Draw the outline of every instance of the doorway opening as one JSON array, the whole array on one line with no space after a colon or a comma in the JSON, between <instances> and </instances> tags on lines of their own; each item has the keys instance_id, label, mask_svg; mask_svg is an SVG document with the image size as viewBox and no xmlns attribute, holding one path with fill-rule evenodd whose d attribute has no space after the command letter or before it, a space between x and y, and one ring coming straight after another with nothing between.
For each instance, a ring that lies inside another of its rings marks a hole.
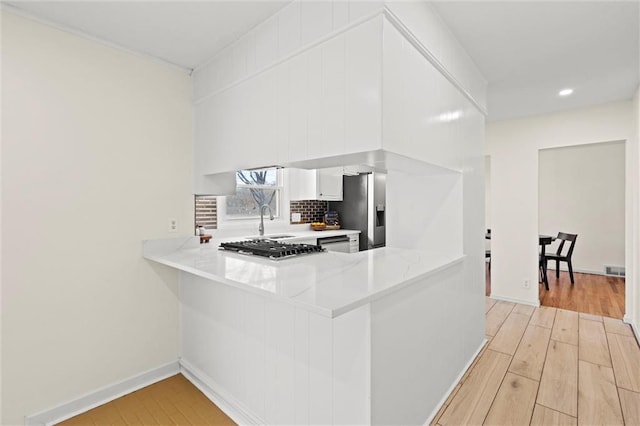
<instances>
[{"instance_id":1,"label":"doorway opening","mask_svg":"<svg viewBox=\"0 0 640 426\"><path fill-rule=\"evenodd\" d=\"M625 141L618 141L539 150L539 234L557 237L559 232L577 235L573 252L568 261L560 261L557 273L555 260L547 263L548 291L543 281L539 285L539 296L541 305L622 319L625 311ZM560 239L545 247L546 254L558 252ZM568 270L570 262L574 273L573 284ZM567 252L569 244L565 243L563 254Z\"/></svg>"}]
</instances>

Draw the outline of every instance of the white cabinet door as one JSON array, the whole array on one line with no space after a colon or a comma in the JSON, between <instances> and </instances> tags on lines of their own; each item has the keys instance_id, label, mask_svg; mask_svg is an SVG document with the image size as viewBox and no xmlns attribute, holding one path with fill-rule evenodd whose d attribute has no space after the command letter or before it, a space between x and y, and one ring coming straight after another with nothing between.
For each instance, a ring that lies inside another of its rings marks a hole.
<instances>
[{"instance_id":1,"label":"white cabinet door","mask_svg":"<svg viewBox=\"0 0 640 426\"><path fill-rule=\"evenodd\" d=\"M316 175L316 170L308 170L292 168L285 169L286 176L286 180L285 180L289 194L289 200L313 200L317 198Z\"/></svg>"},{"instance_id":2,"label":"white cabinet door","mask_svg":"<svg viewBox=\"0 0 640 426\"><path fill-rule=\"evenodd\" d=\"M322 144L318 147L322 151L312 151L310 146L309 154L321 157L340 155L345 152L345 35L340 35L322 44L322 96L319 103L321 108L321 135Z\"/></svg>"},{"instance_id":3,"label":"white cabinet door","mask_svg":"<svg viewBox=\"0 0 640 426\"><path fill-rule=\"evenodd\" d=\"M290 200L317 200L338 201L342 201L342 167L313 170L296 169L294 168L287 169L287 179Z\"/></svg>"},{"instance_id":4,"label":"white cabinet door","mask_svg":"<svg viewBox=\"0 0 640 426\"><path fill-rule=\"evenodd\" d=\"M289 62L289 84L290 88L289 97L289 160L294 161L307 160L308 122L309 82L308 67L308 62L309 52L305 52L292 58Z\"/></svg>"},{"instance_id":5,"label":"white cabinet door","mask_svg":"<svg viewBox=\"0 0 640 426\"><path fill-rule=\"evenodd\" d=\"M377 18L354 28L346 33L345 76L345 147L346 153L370 151L381 148L381 133L382 111L381 105L382 53L382 18Z\"/></svg>"},{"instance_id":6,"label":"white cabinet door","mask_svg":"<svg viewBox=\"0 0 640 426\"><path fill-rule=\"evenodd\" d=\"M343 197L343 180L342 167L338 167L334 168L317 169L317 191L319 200L337 201L341 201Z\"/></svg>"},{"instance_id":7,"label":"white cabinet door","mask_svg":"<svg viewBox=\"0 0 640 426\"><path fill-rule=\"evenodd\" d=\"M349 236L349 253L355 253L359 251L359 236L358 234L354 234Z\"/></svg>"}]
</instances>

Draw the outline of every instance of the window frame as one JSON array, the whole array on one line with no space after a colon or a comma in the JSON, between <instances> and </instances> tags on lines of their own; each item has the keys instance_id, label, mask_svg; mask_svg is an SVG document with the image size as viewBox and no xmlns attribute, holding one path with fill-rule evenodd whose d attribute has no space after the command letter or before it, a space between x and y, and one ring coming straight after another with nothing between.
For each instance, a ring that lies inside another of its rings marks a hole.
<instances>
[{"instance_id":1,"label":"window frame","mask_svg":"<svg viewBox=\"0 0 640 426\"><path fill-rule=\"evenodd\" d=\"M284 178L283 169L278 167L264 167L266 168L254 169L245 169L236 171L236 190L243 188L246 189L253 189L272 190L276 191L274 196L276 199L275 203L276 208L272 215L276 219L280 219L282 215L282 202L284 190ZM261 170L274 170L276 173L276 185L258 184L249 184L238 182L237 172L246 172L259 171ZM259 212L256 216L229 215L227 207L227 199L234 196L224 196L224 203L219 203L218 208L218 214L220 215L224 222L251 221L259 220L260 217ZM222 204L224 209L220 208Z\"/></svg>"}]
</instances>

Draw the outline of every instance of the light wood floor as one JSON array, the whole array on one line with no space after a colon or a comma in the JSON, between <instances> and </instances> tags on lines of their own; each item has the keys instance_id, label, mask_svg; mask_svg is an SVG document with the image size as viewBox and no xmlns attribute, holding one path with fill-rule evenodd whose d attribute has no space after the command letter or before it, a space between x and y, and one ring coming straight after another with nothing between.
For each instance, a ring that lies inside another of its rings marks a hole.
<instances>
[{"instance_id":1,"label":"light wood floor","mask_svg":"<svg viewBox=\"0 0 640 426\"><path fill-rule=\"evenodd\" d=\"M236 425L232 420L228 417L199 390L182 375L179 374L139 390L60 423L59 425L222 425Z\"/></svg>"},{"instance_id":2,"label":"light wood floor","mask_svg":"<svg viewBox=\"0 0 640 426\"><path fill-rule=\"evenodd\" d=\"M537 308L486 298L487 337L489 342L456 387L432 423L440 425L492 424L537 425L601 425L640 425L640 348L629 326L616 319L548 307Z\"/></svg>"},{"instance_id":3,"label":"light wood floor","mask_svg":"<svg viewBox=\"0 0 640 426\"><path fill-rule=\"evenodd\" d=\"M615 424L640 425L640 349L629 326L616 319L548 307L537 308L486 298L486 328L488 343L458 384L432 423L440 425L495 424L538 425ZM180 374L128 395L61 423L67 425L225 425L234 423Z\"/></svg>"},{"instance_id":4,"label":"light wood floor","mask_svg":"<svg viewBox=\"0 0 640 426\"><path fill-rule=\"evenodd\" d=\"M624 278L590 274L574 273L574 282L572 286L568 272L560 272L560 278L556 278L554 270L549 270L548 278L549 284L549 292L541 283L539 293L541 304L547 306L621 319L623 318L625 309L625 282Z\"/></svg>"},{"instance_id":5,"label":"light wood floor","mask_svg":"<svg viewBox=\"0 0 640 426\"><path fill-rule=\"evenodd\" d=\"M614 318L623 319L625 307L625 278L611 277L600 275L574 273L575 284L571 285L568 272L560 272L560 278L555 278L555 270L548 270L549 290L548 292L542 283L539 284L539 296L541 305ZM486 267L486 295L489 296L491 292L491 278L490 271Z\"/></svg>"}]
</instances>

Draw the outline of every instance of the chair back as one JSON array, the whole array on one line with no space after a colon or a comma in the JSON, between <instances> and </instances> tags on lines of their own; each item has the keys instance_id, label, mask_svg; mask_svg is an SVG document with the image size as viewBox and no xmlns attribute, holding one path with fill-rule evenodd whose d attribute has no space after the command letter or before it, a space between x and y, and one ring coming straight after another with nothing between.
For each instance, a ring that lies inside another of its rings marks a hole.
<instances>
[{"instance_id":1,"label":"chair back","mask_svg":"<svg viewBox=\"0 0 640 426\"><path fill-rule=\"evenodd\" d=\"M577 238L577 234L571 234L559 232L556 240L560 240L560 244L557 250L557 255L566 257L567 259L571 258L574 248L575 242ZM563 254L563 248L568 241L569 247L565 254Z\"/></svg>"}]
</instances>

